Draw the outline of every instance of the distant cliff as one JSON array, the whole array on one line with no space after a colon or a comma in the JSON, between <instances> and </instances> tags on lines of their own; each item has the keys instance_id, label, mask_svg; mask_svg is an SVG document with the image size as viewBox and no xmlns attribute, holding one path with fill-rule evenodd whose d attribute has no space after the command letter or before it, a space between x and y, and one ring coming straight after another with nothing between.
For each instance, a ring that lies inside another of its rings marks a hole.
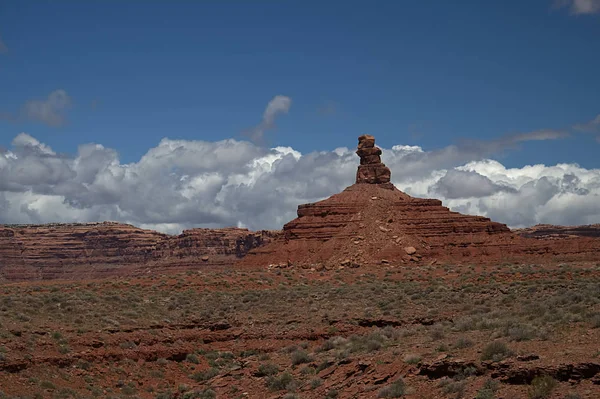
<instances>
[{"instance_id":1,"label":"distant cliff","mask_svg":"<svg viewBox=\"0 0 600 399\"><path fill-rule=\"evenodd\" d=\"M112 222L101 223L28 225L0 225L0 281L94 278L119 275L133 275L142 273L166 271L171 268L182 270L194 269L203 265L208 266L231 264L238 258L242 257L250 250L270 241L280 233L268 231L252 232L246 229L233 228L217 229L197 229L187 230L177 236L171 236L153 231L141 229L130 225Z\"/></svg>"}]
</instances>

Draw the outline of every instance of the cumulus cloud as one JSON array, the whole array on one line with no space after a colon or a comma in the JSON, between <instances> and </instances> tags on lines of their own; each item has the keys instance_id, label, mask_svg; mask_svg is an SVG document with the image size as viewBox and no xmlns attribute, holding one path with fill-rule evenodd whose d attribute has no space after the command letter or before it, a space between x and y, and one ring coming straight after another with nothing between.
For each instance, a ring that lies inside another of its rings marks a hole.
<instances>
[{"instance_id":1,"label":"cumulus cloud","mask_svg":"<svg viewBox=\"0 0 600 399\"><path fill-rule=\"evenodd\" d=\"M117 220L170 233L193 227L245 226L251 229L277 229L295 217L298 204L320 200L340 191L354 182L358 158L351 147L303 154L289 147L264 148L247 141L225 140L213 142L164 139L135 163L122 163L116 151L99 144L82 144L73 156L63 156L25 132L12 140L11 149L0 150L0 223L33 223ZM439 198L451 209L465 213L484 215L517 228L538 223L586 224L600 221L600 169L585 169L575 164L531 165L520 168L507 168L497 161L481 156L492 150L480 143L472 147L457 145L433 151L426 151L417 146L397 145L383 151L383 159L392 171L392 182L400 189L414 196ZM497 142L512 143L521 139L503 138ZM492 148L503 147L495 143Z\"/></svg>"},{"instance_id":2,"label":"cumulus cloud","mask_svg":"<svg viewBox=\"0 0 600 399\"><path fill-rule=\"evenodd\" d=\"M570 13L575 15L590 14L600 13L600 0L556 0L554 4L556 8L557 7L569 7Z\"/></svg>"},{"instance_id":3,"label":"cumulus cloud","mask_svg":"<svg viewBox=\"0 0 600 399\"><path fill-rule=\"evenodd\" d=\"M515 192L515 189L506 185L496 183L487 177L474 171L469 171L457 169L451 169L433 185L429 188L429 193L441 196L448 199L471 198L476 198L487 197L500 192Z\"/></svg>"},{"instance_id":4,"label":"cumulus cloud","mask_svg":"<svg viewBox=\"0 0 600 399\"><path fill-rule=\"evenodd\" d=\"M292 103L291 98L283 95L277 95L270 101L264 111L262 119L260 123L246 132L245 133L253 143L262 143L264 139L264 135L266 131L275 128L275 120L278 115L288 113Z\"/></svg>"}]
</instances>

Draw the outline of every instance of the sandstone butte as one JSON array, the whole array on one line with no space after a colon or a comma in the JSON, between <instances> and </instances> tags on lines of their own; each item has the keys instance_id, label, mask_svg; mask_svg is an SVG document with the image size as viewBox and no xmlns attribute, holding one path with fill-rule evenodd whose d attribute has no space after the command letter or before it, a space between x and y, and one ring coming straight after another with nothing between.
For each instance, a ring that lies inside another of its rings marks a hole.
<instances>
[{"instance_id":1,"label":"sandstone butte","mask_svg":"<svg viewBox=\"0 0 600 399\"><path fill-rule=\"evenodd\" d=\"M376 147L374 136L364 135L359 138L357 153L360 159L355 183L341 192L321 201L298 206L298 217L285 225L282 231L251 231L236 228L187 230L176 237L115 222L75 224L21 225L0 225L0 281L64 279L85 279L115 276L133 276L151 273L159 274L236 264L241 267L297 267L321 269L381 265L509 263L514 262L540 263L545 262L600 261L600 225L569 227L543 225L512 231L505 225L480 216L465 215L451 211L435 199L414 198L399 190L392 184L390 170L381 161L381 149Z\"/></svg>"},{"instance_id":2,"label":"sandstone butte","mask_svg":"<svg viewBox=\"0 0 600 399\"><path fill-rule=\"evenodd\" d=\"M529 262L600 261L600 225L571 228L544 225L513 232L505 225L480 216L465 215L451 211L438 200L412 197L392 186L390 170L380 161L381 149L375 146L375 137L368 135L359 136L357 154L360 160L355 183L341 192L321 201L298 206L297 218L283 226L283 237L266 245L253 249L239 264L250 267L269 265L277 267L296 266L307 268L356 267L365 265L414 263L423 264L452 263Z\"/></svg>"}]
</instances>

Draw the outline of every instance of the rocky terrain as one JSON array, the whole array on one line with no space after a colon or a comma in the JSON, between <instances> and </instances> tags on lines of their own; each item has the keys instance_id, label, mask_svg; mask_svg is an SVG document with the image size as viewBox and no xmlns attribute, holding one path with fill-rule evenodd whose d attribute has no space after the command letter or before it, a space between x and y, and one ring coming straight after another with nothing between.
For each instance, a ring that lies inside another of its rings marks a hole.
<instances>
[{"instance_id":1,"label":"rocky terrain","mask_svg":"<svg viewBox=\"0 0 600 399\"><path fill-rule=\"evenodd\" d=\"M458 266L381 265L366 272L362 267L319 272L301 268L239 271L232 268L167 275L71 282L57 281L4 284L0 290L0 398L133 398L156 399L195 398L283 398L287 399L330 398L398 398L491 399L510 398L595 399L600 397L600 265L579 263L571 265L508 265Z\"/></svg>"}]
</instances>

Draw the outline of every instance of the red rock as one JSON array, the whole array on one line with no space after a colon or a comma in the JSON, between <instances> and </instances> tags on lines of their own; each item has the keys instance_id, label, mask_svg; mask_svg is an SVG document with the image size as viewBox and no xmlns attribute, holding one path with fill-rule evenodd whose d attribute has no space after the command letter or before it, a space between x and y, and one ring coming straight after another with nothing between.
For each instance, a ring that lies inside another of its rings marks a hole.
<instances>
[{"instance_id":1,"label":"red rock","mask_svg":"<svg viewBox=\"0 0 600 399\"><path fill-rule=\"evenodd\" d=\"M577 237L600 237L600 224L587 225L583 226L559 226L544 224L533 226L532 227L512 230L515 232L526 238L559 239Z\"/></svg>"},{"instance_id":2,"label":"red rock","mask_svg":"<svg viewBox=\"0 0 600 399\"><path fill-rule=\"evenodd\" d=\"M378 264L378 259L401 260L408 262L434 261L438 262L490 262L543 261L600 260L600 240L580 237L565 240L557 247L554 241L528 239L514 233L505 225L481 216L466 215L451 211L438 200L412 197L394 187L389 181L389 170L382 163L358 166L357 183L326 199L315 203L300 205L297 213L298 217L284 225L284 238L250 251L246 257L240 261L240 265L256 266L288 260L298 264L324 262L326 266L337 265L344 259L362 257L367 264ZM358 155L365 149L375 148L372 136L360 136ZM365 237L360 246L355 244L353 239L358 233ZM399 238L392 240L380 231L388 231ZM384 227L377 223L382 220L391 221ZM378 173L386 173L386 178L382 180L378 178ZM396 244L403 242L404 247Z\"/></svg>"},{"instance_id":3,"label":"red rock","mask_svg":"<svg viewBox=\"0 0 600 399\"><path fill-rule=\"evenodd\" d=\"M358 148L356 152L360 159L360 165L357 171L356 179L356 183L381 184L389 184L391 175L390 170L381 161L380 157L381 153L381 149L375 146L375 138L370 135L363 135L359 137Z\"/></svg>"},{"instance_id":4,"label":"red rock","mask_svg":"<svg viewBox=\"0 0 600 399\"><path fill-rule=\"evenodd\" d=\"M406 247L404 248L405 252L409 255L412 255L416 253L418 251L413 247Z\"/></svg>"},{"instance_id":5,"label":"red rock","mask_svg":"<svg viewBox=\"0 0 600 399\"><path fill-rule=\"evenodd\" d=\"M200 266L213 266L231 264L251 250L270 241L281 233L267 231L251 232L246 229L195 229L184 231L181 235L171 236L153 231L140 229L130 225L112 222L101 223L29 225L0 225L0 281L95 278L122 275L137 275L149 272L162 273L194 269Z\"/></svg>"},{"instance_id":6,"label":"red rock","mask_svg":"<svg viewBox=\"0 0 600 399\"><path fill-rule=\"evenodd\" d=\"M364 135L359 136L358 141L359 141L358 145L358 149L373 148L375 145L375 137L371 135L366 134Z\"/></svg>"}]
</instances>

